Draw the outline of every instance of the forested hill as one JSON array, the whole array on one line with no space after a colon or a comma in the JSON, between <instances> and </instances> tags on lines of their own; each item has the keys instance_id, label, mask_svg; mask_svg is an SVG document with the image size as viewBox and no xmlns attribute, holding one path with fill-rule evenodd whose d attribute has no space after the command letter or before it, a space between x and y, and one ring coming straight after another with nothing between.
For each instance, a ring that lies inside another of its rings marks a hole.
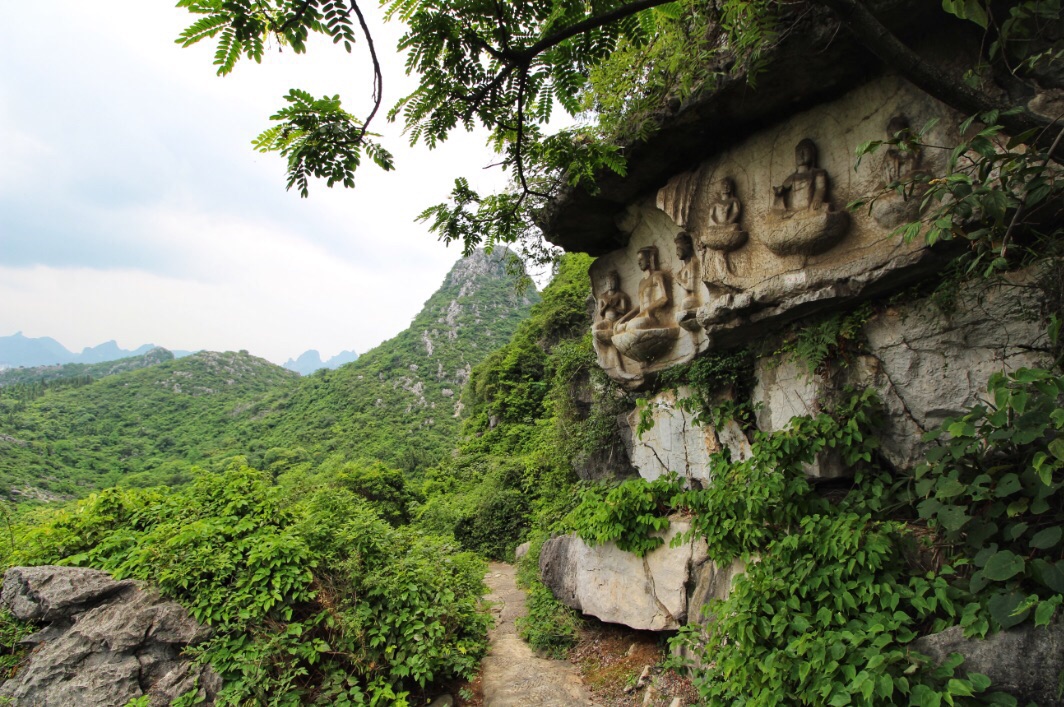
<instances>
[{"instance_id":1,"label":"forested hill","mask_svg":"<svg viewBox=\"0 0 1064 707\"><path fill-rule=\"evenodd\" d=\"M124 480L128 484L130 475L144 474L143 483L174 482L187 472L188 465L225 453L238 453L249 445L253 419L299 384L299 375L246 353L203 352L180 359L107 377L79 387L50 390L30 401L18 395L18 386L0 390L0 494L14 499L77 495Z\"/></svg>"},{"instance_id":2,"label":"forested hill","mask_svg":"<svg viewBox=\"0 0 1064 707\"><path fill-rule=\"evenodd\" d=\"M430 465L454 447L462 410L461 393L472 367L494 350L505 344L540 296L531 286L522 290L506 266L512 255L503 248L489 254L480 250L456 263L437 292L432 295L407 329L338 370L321 370L305 378L283 406L261 421L263 429L255 436L266 447L301 448L317 457L336 453L346 458L377 459L408 472Z\"/></svg>"},{"instance_id":3,"label":"forested hill","mask_svg":"<svg viewBox=\"0 0 1064 707\"><path fill-rule=\"evenodd\" d=\"M0 388L0 497L18 500L72 497L111 485L178 484L189 478L190 465L205 466L241 454L254 466L279 470L297 462L380 460L409 472L437 460L455 445L461 410L460 394L473 366L507 341L539 296L534 289L518 290L514 277L505 271L509 253L498 250L491 256L481 252L459 261L407 330L338 370L321 370L307 378L245 353L204 353L94 380L103 370L85 369L77 376Z\"/></svg>"},{"instance_id":4,"label":"forested hill","mask_svg":"<svg viewBox=\"0 0 1064 707\"><path fill-rule=\"evenodd\" d=\"M99 363L72 363L12 368L0 371L0 387L8 387L17 385L38 386L38 390L48 386L75 385L79 382L90 382L104 377L151 366L175 359L174 354L164 348L156 347L143 354Z\"/></svg>"}]
</instances>

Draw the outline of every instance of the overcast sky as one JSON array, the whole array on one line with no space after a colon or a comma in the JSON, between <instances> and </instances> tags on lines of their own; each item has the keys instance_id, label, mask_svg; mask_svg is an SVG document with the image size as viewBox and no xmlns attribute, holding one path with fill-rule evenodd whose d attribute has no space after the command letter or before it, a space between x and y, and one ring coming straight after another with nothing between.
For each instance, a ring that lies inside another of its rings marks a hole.
<instances>
[{"instance_id":1,"label":"overcast sky","mask_svg":"<svg viewBox=\"0 0 1064 707\"><path fill-rule=\"evenodd\" d=\"M446 196L456 175L471 176L486 188L502 176L480 169L493 160L481 137L460 134L438 150L408 149L397 125L375 123L397 160L397 172L387 173L364 163L354 191L313 184L309 200L285 190L284 165L280 156L257 154L250 145L291 87L305 88L316 95L339 93L353 113L369 103L370 77L364 57L321 42L306 55L272 51L260 66L244 60L229 77L214 76L213 43L183 50L172 41L194 18L169 0L6 2L7 37L0 44L0 335L50 336L74 351L115 338L124 349L150 342L173 349L248 350L278 363L314 347L326 358L344 349L365 351L404 329L461 254L457 246L444 247L413 216ZM384 55L386 108L412 87L393 48L402 26L374 21L378 50Z\"/></svg>"}]
</instances>

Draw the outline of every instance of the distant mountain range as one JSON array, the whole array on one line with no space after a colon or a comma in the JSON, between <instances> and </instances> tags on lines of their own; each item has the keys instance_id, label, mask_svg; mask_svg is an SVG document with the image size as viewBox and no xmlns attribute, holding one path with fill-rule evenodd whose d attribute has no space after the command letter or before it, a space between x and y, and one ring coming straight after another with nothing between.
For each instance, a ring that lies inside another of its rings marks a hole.
<instances>
[{"instance_id":1,"label":"distant mountain range","mask_svg":"<svg viewBox=\"0 0 1064 707\"><path fill-rule=\"evenodd\" d=\"M114 340L109 341L93 347L86 347L79 353L73 353L53 338L49 337L31 338L18 332L13 335L0 337L0 369L9 368L45 366L73 363L86 364L99 363L137 356L141 356L156 348L155 344L146 344L132 350L121 349ZM187 357L192 351L171 351L175 358Z\"/></svg>"},{"instance_id":2,"label":"distant mountain range","mask_svg":"<svg viewBox=\"0 0 1064 707\"><path fill-rule=\"evenodd\" d=\"M282 366L287 369L305 375L309 375L323 368L334 370L345 364L357 360L358 354L354 351L343 351L323 362L318 351L312 349L305 352L295 359L290 359Z\"/></svg>"}]
</instances>

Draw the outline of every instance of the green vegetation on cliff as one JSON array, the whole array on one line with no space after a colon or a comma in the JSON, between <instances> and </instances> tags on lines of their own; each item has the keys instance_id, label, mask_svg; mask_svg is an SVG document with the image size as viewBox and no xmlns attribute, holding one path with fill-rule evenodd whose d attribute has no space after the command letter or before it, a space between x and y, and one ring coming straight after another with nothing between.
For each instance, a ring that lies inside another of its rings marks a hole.
<instances>
[{"instance_id":1,"label":"green vegetation on cliff","mask_svg":"<svg viewBox=\"0 0 1064 707\"><path fill-rule=\"evenodd\" d=\"M339 455L345 458L376 459L411 473L435 464L453 448L465 406L461 393L473 366L507 341L539 295L532 289L521 290L515 277L507 272L509 253L502 248L490 255L480 251L458 262L407 329L363 355L357 360L334 371L322 370L304 379L274 412L263 420L255 442L264 447L300 447L318 456Z\"/></svg>"},{"instance_id":2,"label":"green vegetation on cliff","mask_svg":"<svg viewBox=\"0 0 1064 707\"><path fill-rule=\"evenodd\" d=\"M64 381L79 381L83 383L124 372L135 370L174 360L174 355L165 349L157 347L144 354L115 360L89 364L75 363L47 366L20 367L0 370L0 388L9 388L2 393L18 397L21 394L10 389L16 386L27 386L21 397L38 397L33 391L36 384L38 392L42 392L46 387L61 386Z\"/></svg>"},{"instance_id":3,"label":"green vegetation on cliff","mask_svg":"<svg viewBox=\"0 0 1064 707\"><path fill-rule=\"evenodd\" d=\"M591 258L571 254L560 261L558 273L510 341L473 368L463 401L468 407L463 440L453 455L427 473L423 489L426 499L417 512L418 524L431 532L451 533L466 547L498 560L510 556L529 528L537 509L568 502L559 491L576 479L571 460L581 456L571 439L583 424L570 410L569 385L586 381L594 364L589 341L585 335L589 328L587 271Z\"/></svg>"}]
</instances>

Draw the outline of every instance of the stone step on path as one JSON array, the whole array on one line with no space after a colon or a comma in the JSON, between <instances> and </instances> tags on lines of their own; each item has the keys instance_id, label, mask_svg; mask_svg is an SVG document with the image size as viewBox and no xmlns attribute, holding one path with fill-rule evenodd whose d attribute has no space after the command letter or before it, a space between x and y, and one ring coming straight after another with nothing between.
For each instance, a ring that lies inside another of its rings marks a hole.
<instances>
[{"instance_id":1,"label":"stone step on path","mask_svg":"<svg viewBox=\"0 0 1064 707\"><path fill-rule=\"evenodd\" d=\"M482 663L481 681L485 707L594 707L595 703L583 685L577 668L568 662L538 657L518 635L515 623L517 618L526 615L525 592L516 586L516 570L514 566L501 563L491 563L485 581L490 590L486 599L491 602L496 624L489 635L490 644L489 653Z\"/></svg>"}]
</instances>

